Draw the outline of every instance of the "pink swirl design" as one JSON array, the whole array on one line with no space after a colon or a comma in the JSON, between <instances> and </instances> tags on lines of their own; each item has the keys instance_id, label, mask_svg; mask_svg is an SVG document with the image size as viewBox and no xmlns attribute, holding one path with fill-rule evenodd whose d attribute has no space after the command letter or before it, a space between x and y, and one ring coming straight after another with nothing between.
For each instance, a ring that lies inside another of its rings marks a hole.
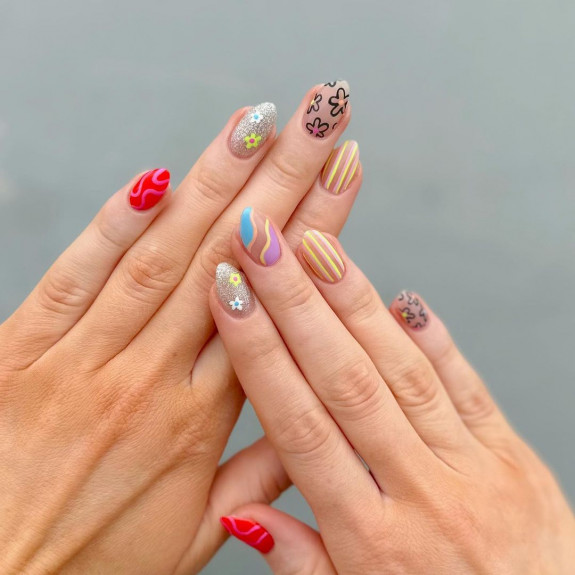
<instances>
[{"instance_id":1,"label":"pink swirl design","mask_svg":"<svg viewBox=\"0 0 575 575\"><path fill-rule=\"evenodd\" d=\"M130 194L130 203L133 208L137 210L148 210L158 203L168 188L170 180L170 174L168 170L164 169L155 169L144 174L134 186Z\"/></svg>"},{"instance_id":2,"label":"pink swirl design","mask_svg":"<svg viewBox=\"0 0 575 575\"><path fill-rule=\"evenodd\" d=\"M232 535L247 544L257 549L262 553L267 553L274 547L274 541L269 532L260 525L254 521L231 516L221 517L221 522L225 529Z\"/></svg>"}]
</instances>

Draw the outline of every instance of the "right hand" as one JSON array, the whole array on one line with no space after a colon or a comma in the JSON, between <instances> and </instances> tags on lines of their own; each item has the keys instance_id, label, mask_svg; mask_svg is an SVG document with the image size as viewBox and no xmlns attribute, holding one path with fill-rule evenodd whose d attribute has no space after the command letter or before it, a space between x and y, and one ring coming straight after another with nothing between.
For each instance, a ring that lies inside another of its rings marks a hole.
<instances>
[{"instance_id":1,"label":"right hand","mask_svg":"<svg viewBox=\"0 0 575 575\"><path fill-rule=\"evenodd\" d=\"M150 205L166 185L166 172L148 174L145 181L159 192L142 195L137 177L112 197L80 237L65 251L18 310L0 328L0 573L5 574L89 573L186 574L198 572L225 539L218 517L241 503L273 500L290 482L267 440L262 440L217 469L219 460L244 399L212 322L206 299L219 259L230 256L228 236L244 204L253 202L274 215L294 243L304 227L315 224L339 233L361 182L357 176L345 194L335 195L323 188L317 175L349 120L349 112L332 117L328 100L341 85L323 87L323 102L318 113L308 104L317 91L310 91L274 146L275 114L270 106L237 112L188 174L172 198L166 193L155 206ZM127 201L134 186L133 203L138 211ZM238 134L233 129L244 115Z\"/></svg>"}]
</instances>

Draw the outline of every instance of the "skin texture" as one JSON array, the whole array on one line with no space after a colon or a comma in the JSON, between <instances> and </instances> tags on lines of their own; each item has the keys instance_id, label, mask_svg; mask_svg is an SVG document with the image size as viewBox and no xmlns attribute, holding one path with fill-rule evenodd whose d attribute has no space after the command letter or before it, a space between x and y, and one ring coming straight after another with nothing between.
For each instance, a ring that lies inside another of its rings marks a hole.
<instances>
[{"instance_id":1,"label":"skin texture","mask_svg":"<svg viewBox=\"0 0 575 575\"><path fill-rule=\"evenodd\" d=\"M575 518L550 471L510 427L477 374L460 354L444 326L416 293L402 293L387 310L372 286L330 233L305 233L304 240L322 239L314 248L300 246L295 256L278 231L282 257L272 266L261 265L247 253L237 231L232 236L233 252L253 288L251 312L231 315L212 289L210 304L220 334L245 391L290 477L306 498L318 522L319 532L262 503L240 506L232 514L258 523L272 535L276 545L264 556L274 573L282 575L331 574L539 574L568 575L575 564ZM308 264L314 253L331 277L326 279ZM332 247L342 263L329 251Z\"/></svg>"},{"instance_id":2,"label":"skin texture","mask_svg":"<svg viewBox=\"0 0 575 575\"><path fill-rule=\"evenodd\" d=\"M294 246L306 226L320 224L338 234L360 186L361 173L344 196L334 196L321 187L318 174L349 119L348 112L331 138L310 139L301 123L315 87L307 94L277 141L272 134L254 155L239 157L230 150L230 135L248 108L236 112L174 192L168 191L149 209L134 210L128 198L141 173L111 198L80 237L63 253L18 310L0 328L0 572L7 575L122 573L146 574L196 574L226 538L219 517L248 502L272 502L290 483L274 451L264 438L220 467L218 463L244 398L213 324L207 300L217 262L231 255L228 238L245 202L271 212Z\"/></svg>"}]
</instances>

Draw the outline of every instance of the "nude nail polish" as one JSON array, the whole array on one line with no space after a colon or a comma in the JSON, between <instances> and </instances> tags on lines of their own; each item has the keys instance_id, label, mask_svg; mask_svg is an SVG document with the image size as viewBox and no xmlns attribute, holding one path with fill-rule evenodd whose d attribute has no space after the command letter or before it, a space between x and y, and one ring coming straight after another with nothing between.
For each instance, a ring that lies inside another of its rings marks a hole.
<instances>
[{"instance_id":1,"label":"nude nail polish","mask_svg":"<svg viewBox=\"0 0 575 575\"><path fill-rule=\"evenodd\" d=\"M261 148L275 128L277 117L277 111L274 103L263 103L249 109L240 120L231 135L230 140L230 148L234 155L241 158L248 158L252 156Z\"/></svg>"},{"instance_id":2,"label":"nude nail polish","mask_svg":"<svg viewBox=\"0 0 575 575\"><path fill-rule=\"evenodd\" d=\"M268 553L273 547L275 543L271 535L266 529L256 522L248 519L244 519L233 516L225 516L220 518L220 522L229 534L264 554Z\"/></svg>"},{"instance_id":3,"label":"nude nail polish","mask_svg":"<svg viewBox=\"0 0 575 575\"><path fill-rule=\"evenodd\" d=\"M252 208L248 206L242 213L240 223L240 235L243 246L253 261L261 265L266 266L272 265L278 261L281 255L281 250L278 236L273 224L270 219Z\"/></svg>"},{"instance_id":4,"label":"nude nail polish","mask_svg":"<svg viewBox=\"0 0 575 575\"><path fill-rule=\"evenodd\" d=\"M403 290L396 298L398 314L401 319L413 330L420 330L426 327L429 319L427 311L416 294L410 291Z\"/></svg>"},{"instance_id":5,"label":"nude nail polish","mask_svg":"<svg viewBox=\"0 0 575 575\"><path fill-rule=\"evenodd\" d=\"M253 297L244 274L228 263L220 263L216 269L216 291L224 309L232 315L237 317L246 315L253 309Z\"/></svg>"},{"instance_id":6,"label":"nude nail polish","mask_svg":"<svg viewBox=\"0 0 575 575\"><path fill-rule=\"evenodd\" d=\"M337 195L347 190L355 175L359 164L359 148L357 142L350 140L346 140L343 144L332 151L321 173L320 179L323 187L327 190Z\"/></svg>"},{"instance_id":7,"label":"nude nail polish","mask_svg":"<svg viewBox=\"0 0 575 575\"><path fill-rule=\"evenodd\" d=\"M336 129L347 111L350 92L349 85L345 80L338 80L331 82L325 83L318 88L304 113L303 122L304 130L313 137L322 139L330 136Z\"/></svg>"},{"instance_id":8,"label":"nude nail polish","mask_svg":"<svg viewBox=\"0 0 575 575\"><path fill-rule=\"evenodd\" d=\"M143 211L150 209L159 202L167 190L170 182L170 172L166 169L154 169L143 174L133 187L130 193L129 199L132 208Z\"/></svg>"},{"instance_id":9,"label":"nude nail polish","mask_svg":"<svg viewBox=\"0 0 575 575\"><path fill-rule=\"evenodd\" d=\"M302 253L303 257L316 276L325 281L331 283L335 283L339 281L343 278L345 271L345 265L336 248L325 235L318 231L314 230L309 230L305 232L302 241Z\"/></svg>"}]
</instances>

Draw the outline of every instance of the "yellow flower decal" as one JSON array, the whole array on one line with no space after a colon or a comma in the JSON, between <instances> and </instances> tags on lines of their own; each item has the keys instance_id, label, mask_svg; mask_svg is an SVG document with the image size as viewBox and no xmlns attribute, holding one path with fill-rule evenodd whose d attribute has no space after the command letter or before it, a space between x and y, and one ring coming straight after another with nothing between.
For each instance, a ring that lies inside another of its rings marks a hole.
<instances>
[{"instance_id":1,"label":"yellow flower decal","mask_svg":"<svg viewBox=\"0 0 575 575\"><path fill-rule=\"evenodd\" d=\"M244 140L246 143L246 148L248 149L253 148L257 148L261 139L261 136L254 133L250 134L250 135L245 137Z\"/></svg>"},{"instance_id":2,"label":"yellow flower decal","mask_svg":"<svg viewBox=\"0 0 575 575\"><path fill-rule=\"evenodd\" d=\"M229 278L229 283L230 283L237 287L238 285L242 283L241 276L237 273L232 273Z\"/></svg>"}]
</instances>

